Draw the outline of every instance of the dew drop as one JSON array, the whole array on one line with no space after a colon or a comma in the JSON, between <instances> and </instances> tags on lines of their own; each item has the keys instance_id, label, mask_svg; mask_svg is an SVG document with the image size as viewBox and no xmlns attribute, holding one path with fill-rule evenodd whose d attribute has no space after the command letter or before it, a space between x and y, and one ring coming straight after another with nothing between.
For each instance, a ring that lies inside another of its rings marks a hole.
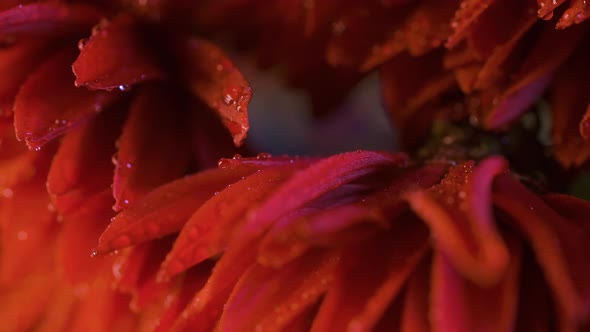
<instances>
[{"instance_id":1,"label":"dew drop","mask_svg":"<svg viewBox=\"0 0 590 332\"><path fill-rule=\"evenodd\" d=\"M127 169L131 169L133 165L131 163L127 162L125 165L125 166Z\"/></svg>"},{"instance_id":2,"label":"dew drop","mask_svg":"<svg viewBox=\"0 0 590 332\"><path fill-rule=\"evenodd\" d=\"M6 198L12 198L14 194L13 190L10 188L6 188L2 190L2 196Z\"/></svg>"},{"instance_id":3,"label":"dew drop","mask_svg":"<svg viewBox=\"0 0 590 332\"><path fill-rule=\"evenodd\" d=\"M42 149L40 148L42 147L38 146L34 148L34 151L38 152Z\"/></svg>"},{"instance_id":4,"label":"dew drop","mask_svg":"<svg viewBox=\"0 0 590 332\"><path fill-rule=\"evenodd\" d=\"M242 156L240 154L236 154L231 158L234 160L238 160L242 159Z\"/></svg>"},{"instance_id":5,"label":"dew drop","mask_svg":"<svg viewBox=\"0 0 590 332\"><path fill-rule=\"evenodd\" d=\"M79 40L77 46L80 51L83 51L85 47L87 42L88 42L88 39L87 38L83 38Z\"/></svg>"},{"instance_id":6,"label":"dew drop","mask_svg":"<svg viewBox=\"0 0 590 332\"><path fill-rule=\"evenodd\" d=\"M119 85L118 87L120 91L126 91L130 90L130 86L128 85Z\"/></svg>"},{"instance_id":7,"label":"dew drop","mask_svg":"<svg viewBox=\"0 0 590 332\"><path fill-rule=\"evenodd\" d=\"M17 234L17 238L19 241L23 241L27 240L29 235L28 234L26 231L19 231Z\"/></svg>"}]
</instances>

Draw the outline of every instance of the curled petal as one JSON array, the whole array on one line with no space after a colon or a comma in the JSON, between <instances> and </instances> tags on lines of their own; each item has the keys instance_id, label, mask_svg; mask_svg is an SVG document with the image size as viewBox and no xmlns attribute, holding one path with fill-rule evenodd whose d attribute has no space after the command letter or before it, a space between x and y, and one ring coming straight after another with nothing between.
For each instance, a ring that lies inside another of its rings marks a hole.
<instances>
[{"instance_id":1,"label":"curled petal","mask_svg":"<svg viewBox=\"0 0 590 332\"><path fill-rule=\"evenodd\" d=\"M68 49L63 49L48 59L42 66L32 73L21 87L15 99L14 110L14 121L17 138L25 141L31 149L39 149L47 142L67 132L77 125L81 124L94 116L105 107L115 101L117 94L89 91L85 89L76 88L72 83L74 79L70 66L75 56L74 50Z\"/></svg>"},{"instance_id":2,"label":"curled petal","mask_svg":"<svg viewBox=\"0 0 590 332\"><path fill-rule=\"evenodd\" d=\"M119 148L115 160L115 173L113 183L113 195L116 199L115 210L119 210L132 204L135 200L159 185L175 179L183 175L187 172L190 159L190 149L188 128L182 112L164 112L168 109L174 109L181 110L181 106L176 103L174 94L169 91L164 92L164 88L147 87L142 89L132 104L118 144Z\"/></svg>"},{"instance_id":3,"label":"curled petal","mask_svg":"<svg viewBox=\"0 0 590 332\"><path fill-rule=\"evenodd\" d=\"M479 284L488 285L496 282L502 275L508 263L508 256L504 245L494 225L490 197L492 178L505 171L507 164L502 158L492 158L485 161L471 173L473 165L469 163L453 168L442 182L428 192L420 191L410 193L406 196L412 208L432 230L436 238L435 242L439 248L465 277Z\"/></svg>"},{"instance_id":4,"label":"curled petal","mask_svg":"<svg viewBox=\"0 0 590 332\"><path fill-rule=\"evenodd\" d=\"M582 227L576 223L565 219L558 214L538 197L531 193L521 184L509 175L505 174L497 177L494 184L493 202L512 217L514 222L529 240L548 283L551 287L559 305L565 314L565 320L576 322L590 314L590 268L587 263L590 246L588 229Z\"/></svg>"},{"instance_id":5,"label":"curled petal","mask_svg":"<svg viewBox=\"0 0 590 332\"><path fill-rule=\"evenodd\" d=\"M191 176L176 180L155 189L146 195L134 205L116 215L100 238L94 253L101 254L179 231L193 212L197 208L217 192L244 176L251 174L256 170L242 168L233 170L215 169L201 172Z\"/></svg>"},{"instance_id":6,"label":"curled petal","mask_svg":"<svg viewBox=\"0 0 590 332\"><path fill-rule=\"evenodd\" d=\"M144 39L140 24L131 17L126 15L119 15L111 21L103 21L93 29L93 34L87 41L80 44L81 51L71 68L76 76L75 81L76 86L85 86L95 89L103 89L110 90L115 89L126 90L133 85L142 82L164 78L165 74L159 65L157 60L153 58L154 52L149 48L150 42Z\"/></svg>"},{"instance_id":7,"label":"curled petal","mask_svg":"<svg viewBox=\"0 0 590 332\"><path fill-rule=\"evenodd\" d=\"M239 230L239 234L249 236L262 233L276 220L283 215L303 206L319 197L382 167L398 165L403 167L407 161L407 156L400 154L390 154L366 151L357 151L333 156L322 160L302 171L294 176L280 188L263 204L257 210L253 211L243 227Z\"/></svg>"},{"instance_id":8,"label":"curled petal","mask_svg":"<svg viewBox=\"0 0 590 332\"><path fill-rule=\"evenodd\" d=\"M242 74L234 65L221 49L206 40L192 37L177 38L173 46L173 53L180 65L179 70L182 78L190 88L193 94L218 113L222 121L233 137L236 145L241 145L249 128L247 107L252 95L252 89Z\"/></svg>"},{"instance_id":9,"label":"curled petal","mask_svg":"<svg viewBox=\"0 0 590 332\"><path fill-rule=\"evenodd\" d=\"M491 287L482 287L463 278L454 268L451 262L441 253L435 254L432 270L432 298L430 310L432 317L432 330L438 332L460 332L479 331L487 329L491 331L512 331L515 324L518 301L517 291L518 287L521 257L521 249L516 240L511 238L509 244L511 257L509 266L503 278Z\"/></svg>"},{"instance_id":10,"label":"curled petal","mask_svg":"<svg viewBox=\"0 0 590 332\"><path fill-rule=\"evenodd\" d=\"M19 5L13 8L0 13L0 36L33 36L38 35L46 37L59 35L74 37L83 33L99 20L103 14L96 6L80 4L63 4L56 2L46 2L23 5Z\"/></svg>"}]
</instances>

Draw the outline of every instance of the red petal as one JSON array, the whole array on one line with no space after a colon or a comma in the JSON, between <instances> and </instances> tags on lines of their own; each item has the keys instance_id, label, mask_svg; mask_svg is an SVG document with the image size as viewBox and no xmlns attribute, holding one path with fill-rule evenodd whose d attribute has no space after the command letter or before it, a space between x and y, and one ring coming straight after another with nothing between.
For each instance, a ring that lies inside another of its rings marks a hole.
<instances>
[{"instance_id":1,"label":"red petal","mask_svg":"<svg viewBox=\"0 0 590 332\"><path fill-rule=\"evenodd\" d=\"M233 232L247 214L248 210L254 208L270 195L273 191L291 177L293 173L301 167L283 166L284 167L267 168L233 184L225 189L202 205L191 217L182 230L162 267L162 278L168 278L199 262L220 253L228 243Z\"/></svg>"},{"instance_id":2,"label":"red petal","mask_svg":"<svg viewBox=\"0 0 590 332\"><path fill-rule=\"evenodd\" d=\"M247 271L236 285L232 294L226 304L218 326L219 331L236 331L240 329L247 331L253 331L257 329L274 332L282 331L284 327L316 302L330 285L334 269L339 259L339 255L331 252L311 252L279 270L255 265Z\"/></svg>"},{"instance_id":3,"label":"red petal","mask_svg":"<svg viewBox=\"0 0 590 332\"><path fill-rule=\"evenodd\" d=\"M575 23L575 24L579 24L586 20L590 17L590 7L585 0L571 0L569 6L569 7L562 15L556 26L557 29L563 29L568 27Z\"/></svg>"},{"instance_id":4,"label":"red petal","mask_svg":"<svg viewBox=\"0 0 590 332\"><path fill-rule=\"evenodd\" d=\"M469 33L473 23L477 21L480 16L487 10L489 6L497 0L462 0L459 8L456 12L451 22L451 27L453 28L454 32L449 36L445 45L448 48L453 48L459 44L467 35Z\"/></svg>"},{"instance_id":5,"label":"red petal","mask_svg":"<svg viewBox=\"0 0 590 332\"><path fill-rule=\"evenodd\" d=\"M242 168L233 170L215 169L201 172L194 175L177 180L154 189L131 207L121 212L113 218L111 223L101 236L95 252L100 254L146 241L179 231L196 209L217 192L244 176L251 174L256 170Z\"/></svg>"},{"instance_id":6,"label":"red petal","mask_svg":"<svg viewBox=\"0 0 590 332\"><path fill-rule=\"evenodd\" d=\"M0 13L0 36L10 35L23 36L40 35L45 37L49 36L64 35L70 37L74 37L84 32L100 19L103 14L97 7L81 4L63 4L52 2L47 3L38 3L18 6Z\"/></svg>"},{"instance_id":7,"label":"red petal","mask_svg":"<svg viewBox=\"0 0 590 332\"><path fill-rule=\"evenodd\" d=\"M430 316L429 312L430 292L430 281L431 277L430 272L431 263L429 259L422 261L409 278L403 306L400 332L430 332Z\"/></svg>"},{"instance_id":8,"label":"red petal","mask_svg":"<svg viewBox=\"0 0 590 332\"><path fill-rule=\"evenodd\" d=\"M207 332L212 330L219 319L225 304L237 281L255 262L256 245L257 239L249 241L234 241L215 266L211 276L204 287L195 296L190 303L185 309L173 326L170 332Z\"/></svg>"},{"instance_id":9,"label":"red petal","mask_svg":"<svg viewBox=\"0 0 590 332\"><path fill-rule=\"evenodd\" d=\"M585 117L587 113L589 99L587 93L586 83L590 72L590 68L585 65L590 54L590 45L582 43L568 61L558 71L549 94L549 99L552 117L552 128L553 150L559 162L566 167L577 166L582 164L590 158L590 143L582 138L590 126L586 125L589 120Z\"/></svg>"},{"instance_id":10,"label":"red petal","mask_svg":"<svg viewBox=\"0 0 590 332\"><path fill-rule=\"evenodd\" d=\"M132 104L122 135L119 140L119 147L116 158L115 176L113 182L113 194L116 200L115 210L119 210L129 205L155 187L184 175L187 171L190 160L188 130L180 105L176 103L174 95L162 87L146 87L141 91ZM168 109L175 110L165 115L165 111Z\"/></svg>"},{"instance_id":11,"label":"red petal","mask_svg":"<svg viewBox=\"0 0 590 332\"><path fill-rule=\"evenodd\" d=\"M36 174L36 160L44 155L36 152L29 151L24 145L17 141L14 135L13 125L4 120L0 120L0 138L1 142L0 157L0 188L3 192L4 196L10 195L10 188L20 182L27 181Z\"/></svg>"},{"instance_id":12,"label":"red petal","mask_svg":"<svg viewBox=\"0 0 590 332\"><path fill-rule=\"evenodd\" d=\"M125 113L122 109L117 108L108 110L100 114L92 121L74 130L64 138L53 160L47 179L47 189L54 197L59 212L66 215L88 206L94 195L108 190L111 183L113 168L110 160L115 151L114 142L119 134ZM98 198L98 203L103 202L102 198Z\"/></svg>"},{"instance_id":13,"label":"red petal","mask_svg":"<svg viewBox=\"0 0 590 332\"><path fill-rule=\"evenodd\" d=\"M395 230L367 240L357 245L351 247L343 254L339 268L335 273L334 283L330 288L322 304L312 327L312 331L371 331L389 306L398 295L407 278L426 252L428 247L428 232L414 217L404 221L404 226Z\"/></svg>"},{"instance_id":14,"label":"red petal","mask_svg":"<svg viewBox=\"0 0 590 332\"><path fill-rule=\"evenodd\" d=\"M31 73L43 58L47 57L47 52L43 48L44 45L40 43L25 43L21 42L9 47L4 48L0 50L0 70L3 74L3 78L0 82L0 117L12 115L13 109L14 99L22 83L26 80L27 76Z\"/></svg>"},{"instance_id":15,"label":"red petal","mask_svg":"<svg viewBox=\"0 0 590 332\"><path fill-rule=\"evenodd\" d=\"M74 77L71 72L70 65L75 55L74 50L64 49L53 56L48 60L36 71L31 74L21 88L16 97L14 106L16 135L19 140L25 140L30 148L39 149L48 141L67 132L73 127L86 121L115 100L116 94L100 92L92 92L85 89L76 88L73 84Z\"/></svg>"},{"instance_id":16,"label":"red petal","mask_svg":"<svg viewBox=\"0 0 590 332\"><path fill-rule=\"evenodd\" d=\"M580 133L585 140L590 140L590 104L589 104L584 115L582 120L579 125Z\"/></svg>"},{"instance_id":17,"label":"red petal","mask_svg":"<svg viewBox=\"0 0 590 332\"><path fill-rule=\"evenodd\" d=\"M590 313L590 267L587 263L588 255L590 251L590 234L587 228L583 228L577 223L563 218L547 205L538 197L531 193L521 184L509 175L500 175L495 181L493 200L496 205L510 215L515 223L529 240L536 255L537 260L542 267L546 278L553 291L561 309L565 312L565 320L574 322L583 317L587 318Z\"/></svg>"},{"instance_id":18,"label":"red petal","mask_svg":"<svg viewBox=\"0 0 590 332\"><path fill-rule=\"evenodd\" d=\"M537 0L537 3L539 8L537 12L538 16L543 19L550 19L552 18L554 9L555 9L565 2L565 0Z\"/></svg>"},{"instance_id":19,"label":"red petal","mask_svg":"<svg viewBox=\"0 0 590 332\"><path fill-rule=\"evenodd\" d=\"M69 215L62 226L58 240L57 257L58 265L63 271L65 277L70 283L74 284L87 283L93 280L103 270L111 265L112 261L112 257L91 257L92 250L96 244L101 233L108 224L108 221L113 214L111 209L112 199L108 190L103 190L101 197L101 203L95 203L91 208L74 215Z\"/></svg>"},{"instance_id":20,"label":"red petal","mask_svg":"<svg viewBox=\"0 0 590 332\"><path fill-rule=\"evenodd\" d=\"M233 136L235 145L241 145L249 128L247 107L252 95L252 89L242 74L234 65L221 49L206 40L187 37L182 39L177 39L173 47L174 54L177 60L182 77L191 90L193 94L218 113L224 124Z\"/></svg>"},{"instance_id":21,"label":"red petal","mask_svg":"<svg viewBox=\"0 0 590 332\"><path fill-rule=\"evenodd\" d=\"M460 274L455 271L453 265L443 254L439 253L435 256L432 269L432 297L430 310L433 331L440 332L499 331L512 331L515 322L518 299L517 294L521 256L521 249L515 239L510 239L509 244L511 256L510 264L503 278L497 283L490 287L482 287L462 278Z\"/></svg>"},{"instance_id":22,"label":"red petal","mask_svg":"<svg viewBox=\"0 0 590 332\"><path fill-rule=\"evenodd\" d=\"M407 194L407 198L413 210L431 229L438 247L464 276L479 284L488 285L497 281L502 275L508 263L508 257L506 249L494 224L491 198L490 200L491 183L494 177L506 170L507 164L502 158L491 158L486 160L472 172L473 163L468 163L452 168L438 186L431 188L428 192L418 191Z\"/></svg>"},{"instance_id":23,"label":"red petal","mask_svg":"<svg viewBox=\"0 0 590 332\"><path fill-rule=\"evenodd\" d=\"M130 86L138 83L162 78L166 75L153 57L154 53L150 46L150 41L145 40L147 33L141 30L139 23L131 16L119 15L110 22L104 21L94 28L92 36L82 45L80 54L73 64L72 68L76 77L75 82L76 86L87 86L94 89L114 89L127 90Z\"/></svg>"}]
</instances>

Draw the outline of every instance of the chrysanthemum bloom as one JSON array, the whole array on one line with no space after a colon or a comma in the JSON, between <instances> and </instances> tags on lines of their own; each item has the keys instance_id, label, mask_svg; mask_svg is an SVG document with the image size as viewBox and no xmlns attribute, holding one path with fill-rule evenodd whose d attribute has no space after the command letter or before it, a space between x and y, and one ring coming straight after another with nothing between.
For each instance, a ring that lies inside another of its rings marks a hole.
<instances>
[{"instance_id":1,"label":"chrysanthemum bloom","mask_svg":"<svg viewBox=\"0 0 590 332\"><path fill-rule=\"evenodd\" d=\"M106 2L38 3L9 8L0 14L2 72L8 77L1 86L1 224L0 317L6 331L187 331L371 330L442 331L587 329L590 308L589 203L564 195L542 193L524 186L528 176L509 172L507 162L499 156L470 160L459 153L437 158L408 159L405 155L360 151L321 159L273 157L223 159L217 168L183 176L208 166L220 155L230 155L218 122L208 111L214 110L239 144L248 128L246 111L251 88L219 48L193 34L194 27L215 30L204 17L224 24L225 9L241 9L235 1L192 4L181 1L110 1ZM318 109L334 104L362 74L330 68L330 63L368 70L380 66L386 100L405 133L420 138L437 115L457 120L470 115L490 129L507 125L540 96L558 67L564 82L555 79L557 105L567 108L583 99L578 85L568 88L567 79L578 75L585 52L575 50L584 34L583 28L566 30L567 46L551 61L546 61L545 26L525 5L496 2L422 1L370 1L359 5L290 1L269 7L255 4L257 27L270 31L269 44L254 42L256 51L268 55L270 63L287 63L293 80L311 93ZM565 164L580 164L585 160L586 144L568 145ZM506 15L503 9L531 16L530 24L514 16L500 33L487 31ZM572 111L555 116L554 130L570 134ZM310 39L279 38L282 48L273 41L285 28L302 30ZM527 36L508 43L513 27ZM469 78L476 72L486 80L481 88ZM12 122L18 138L35 151L28 151L13 138ZM327 95L324 82L334 83L336 93ZM464 40L450 51L436 48ZM518 149L524 155L534 146L523 143ZM288 3L296 10L274 15ZM585 3L572 1L571 15ZM501 67L517 73L516 78L495 69ZM365 32L386 42L378 46ZM566 11L559 27L567 25ZM490 108L496 96L500 106Z\"/></svg>"},{"instance_id":2,"label":"chrysanthemum bloom","mask_svg":"<svg viewBox=\"0 0 590 332\"><path fill-rule=\"evenodd\" d=\"M590 228L586 218L590 213L590 203L571 197L557 194L537 194L522 184L507 168L507 162L501 157L489 157L480 162L468 161L456 165L442 162L414 163L404 155L358 151L318 160L268 157L224 159L219 168L171 183L153 191L137 204L117 215L100 239L96 252L103 253L152 240L169 233L180 232L162 264L150 260L149 280L167 280L188 269L183 286L192 298L172 326L172 331L207 331L216 326L219 331L373 331L474 331L581 330L590 317ZM211 182L234 176L242 179L216 193L194 211L184 210L186 196L198 203ZM118 276L123 281L137 269L135 257L127 257ZM171 226L170 211L183 221ZM153 289L138 289L147 298Z\"/></svg>"}]
</instances>

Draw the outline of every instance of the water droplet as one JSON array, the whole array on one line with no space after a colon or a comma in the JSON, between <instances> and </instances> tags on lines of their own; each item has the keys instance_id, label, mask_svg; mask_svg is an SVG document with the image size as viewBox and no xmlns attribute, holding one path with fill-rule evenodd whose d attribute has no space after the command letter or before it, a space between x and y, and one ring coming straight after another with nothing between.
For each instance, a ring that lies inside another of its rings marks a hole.
<instances>
[{"instance_id":1,"label":"water droplet","mask_svg":"<svg viewBox=\"0 0 590 332\"><path fill-rule=\"evenodd\" d=\"M10 188L6 188L2 190L2 196L6 198L12 198L14 193L12 189Z\"/></svg>"},{"instance_id":2,"label":"water droplet","mask_svg":"<svg viewBox=\"0 0 590 332\"><path fill-rule=\"evenodd\" d=\"M240 154L236 154L231 158L234 160L238 160L242 159L242 156Z\"/></svg>"},{"instance_id":3,"label":"water droplet","mask_svg":"<svg viewBox=\"0 0 590 332\"><path fill-rule=\"evenodd\" d=\"M119 85L118 87L120 91L126 91L130 90L131 86L130 88L130 85Z\"/></svg>"},{"instance_id":4,"label":"water droplet","mask_svg":"<svg viewBox=\"0 0 590 332\"><path fill-rule=\"evenodd\" d=\"M122 272L121 274L122 267L122 263L118 261L117 261L112 264L112 273L116 280L120 280L122 277ZM93 252L93 253L94 254L96 251Z\"/></svg>"},{"instance_id":5,"label":"water droplet","mask_svg":"<svg viewBox=\"0 0 590 332\"><path fill-rule=\"evenodd\" d=\"M85 47L87 42L88 42L88 39L87 38L83 38L79 40L77 46L80 51L83 51Z\"/></svg>"},{"instance_id":6,"label":"water droplet","mask_svg":"<svg viewBox=\"0 0 590 332\"><path fill-rule=\"evenodd\" d=\"M131 169L133 167L132 163L128 162L125 164L125 166L127 169Z\"/></svg>"},{"instance_id":7,"label":"water droplet","mask_svg":"<svg viewBox=\"0 0 590 332\"><path fill-rule=\"evenodd\" d=\"M42 149L40 148L42 147L38 146L34 148L34 151L38 152Z\"/></svg>"},{"instance_id":8,"label":"water droplet","mask_svg":"<svg viewBox=\"0 0 590 332\"><path fill-rule=\"evenodd\" d=\"M267 160L267 159L272 157L272 155L268 153L259 153L256 157L257 160Z\"/></svg>"},{"instance_id":9,"label":"water droplet","mask_svg":"<svg viewBox=\"0 0 590 332\"><path fill-rule=\"evenodd\" d=\"M20 242L21 241L27 240L29 235L28 234L26 231L19 231L17 234L17 238Z\"/></svg>"}]
</instances>

